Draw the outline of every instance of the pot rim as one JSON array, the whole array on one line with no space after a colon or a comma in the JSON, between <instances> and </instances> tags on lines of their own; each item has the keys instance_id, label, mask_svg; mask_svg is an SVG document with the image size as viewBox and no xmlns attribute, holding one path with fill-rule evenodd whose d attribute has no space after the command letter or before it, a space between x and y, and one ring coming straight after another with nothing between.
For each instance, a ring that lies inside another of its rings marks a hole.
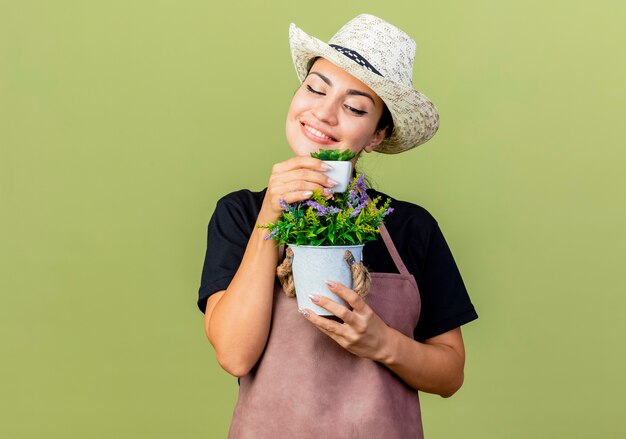
<instances>
[{"instance_id":1,"label":"pot rim","mask_svg":"<svg viewBox=\"0 0 626 439\"><path fill-rule=\"evenodd\" d=\"M345 166L350 165L351 167L352 163L350 160L323 160L323 162L332 163L334 164L343 163L347 165Z\"/></svg>"},{"instance_id":2,"label":"pot rim","mask_svg":"<svg viewBox=\"0 0 626 439\"><path fill-rule=\"evenodd\" d=\"M351 245L304 245L288 244L286 245L290 247L307 248L353 248L364 247L364 242L363 244Z\"/></svg>"}]
</instances>

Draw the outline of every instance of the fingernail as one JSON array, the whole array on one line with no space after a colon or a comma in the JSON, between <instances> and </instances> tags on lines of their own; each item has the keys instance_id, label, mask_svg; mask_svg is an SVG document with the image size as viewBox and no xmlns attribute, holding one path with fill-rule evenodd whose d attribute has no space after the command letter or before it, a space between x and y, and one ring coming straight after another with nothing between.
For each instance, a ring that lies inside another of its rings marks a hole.
<instances>
[{"instance_id":1,"label":"fingernail","mask_svg":"<svg viewBox=\"0 0 626 439\"><path fill-rule=\"evenodd\" d=\"M299 309L299 312L305 316L307 318L309 317L309 313L305 310L301 309Z\"/></svg>"},{"instance_id":2,"label":"fingernail","mask_svg":"<svg viewBox=\"0 0 626 439\"><path fill-rule=\"evenodd\" d=\"M311 294L308 295L312 302L317 303L319 300L319 296Z\"/></svg>"},{"instance_id":3,"label":"fingernail","mask_svg":"<svg viewBox=\"0 0 626 439\"><path fill-rule=\"evenodd\" d=\"M327 180L330 185L335 186L339 183L338 182L330 178L327 179L329 180Z\"/></svg>"},{"instance_id":4,"label":"fingernail","mask_svg":"<svg viewBox=\"0 0 626 439\"><path fill-rule=\"evenodd\" d=\"M303 196L307 196L305 197L311 196L313 192L311 191L304 191L303 194Z\"/></svg>"},{"instance_id":5,"label":"fingernail","mask_svg":"<svg viewBox=\"0 0 626 439\"><path fill-rule=\"evenodd\" d=\"M326 280L326 283L329 287L334 288L336 287L336 283L332 281L328 280L327 282Z\"/></svg>"},{"instance_id":6,"label":"fingernail","mask_svg":"<svg viewBox=\"0 0 626 439\"><path fill-rule=\"evenodd\" d=\"M324 162L321 164L321 168L324 170L329 171L327 170L332 170L333 168L332 166Z\"/></svg>"},{"instance_id":7,"label":"fingernail","mask_svg":"<svg viewBox=\"0 0 626 439\"><path fill-rule=\"evenodd\" d=\"M326 195L331 195L333 193L332 189L328 188L323 188L322 191L323 194Z\"/></svg>"}]
</instances>

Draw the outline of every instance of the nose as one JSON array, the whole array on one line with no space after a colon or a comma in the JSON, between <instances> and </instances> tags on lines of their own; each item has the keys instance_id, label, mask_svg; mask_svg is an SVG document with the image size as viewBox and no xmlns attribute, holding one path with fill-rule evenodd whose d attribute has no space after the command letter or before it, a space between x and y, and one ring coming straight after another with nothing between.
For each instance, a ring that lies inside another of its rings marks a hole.
<instances>
[{"instance_id":1,"label":"nose","mask_svg":"<svg viewBox=\"0 0 626 439\"><path fill-rule=\"evenodd\" d=\"M322 122L326 123L329 125L337 125L337 103L332 99L326 96L326 99L319 99L314 107L312 112L315 117Z\"/></svg>"}]
</instances>

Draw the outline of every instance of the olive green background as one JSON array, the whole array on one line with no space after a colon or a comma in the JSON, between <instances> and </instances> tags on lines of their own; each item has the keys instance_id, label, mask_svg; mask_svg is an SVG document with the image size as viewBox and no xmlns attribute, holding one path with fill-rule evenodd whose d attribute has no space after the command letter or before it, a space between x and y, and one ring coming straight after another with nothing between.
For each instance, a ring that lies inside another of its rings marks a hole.
<instances>
[{"instance_id":1,"label":"olive green background","mask_svg":"<svg viewBox=\"0 0 626 439\"><path fill-rule=\"evenodd\" d=\"M0 437L9 438L211 438L225 437L236 398L237 380L219 368L203 330L203 315L195 305L205 247L207 224L218 197L239 188L263 189L272 165L291 156L284 139L284 117L297 83L288 48L287 29L291 21L326 42L341 25L362 11L379 15L411 34L418 41L414 85L433 100L441 113L441 129L429 143L400 156L369 156L361 163L381 191L423 205L439 220L481 318L463 328L467 352L465 385L452 399L422 395L425 431L428 438L623 438L626 434L623 416L626 366L624 263L625 76L625 3L621 1L456 1L452 2L356 1L281 2L135 1L0 1ZM325 421L311 412L311 424Z\"/></svg>"}]
</instances>

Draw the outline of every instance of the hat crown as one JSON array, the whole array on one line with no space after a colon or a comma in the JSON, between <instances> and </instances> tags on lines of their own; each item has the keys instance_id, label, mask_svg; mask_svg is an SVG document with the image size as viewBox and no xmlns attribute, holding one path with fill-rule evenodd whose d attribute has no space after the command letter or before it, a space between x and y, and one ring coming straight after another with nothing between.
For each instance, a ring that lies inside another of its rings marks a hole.
<instances>
[{"instance_id":1,"label":"hat crown","mask_svg":"<svg viewBox=\"0 0 626 439\"><path fill-rule=\"evenodd\" d=\"M331 39L328 44L340 46L356 52L368 62L385 78L408 87L413 87L413 67L416 45L415 41L407 34L389 23L377 17L367 14L361 14L344 25Z\"/></svg>"}]
</instances>

